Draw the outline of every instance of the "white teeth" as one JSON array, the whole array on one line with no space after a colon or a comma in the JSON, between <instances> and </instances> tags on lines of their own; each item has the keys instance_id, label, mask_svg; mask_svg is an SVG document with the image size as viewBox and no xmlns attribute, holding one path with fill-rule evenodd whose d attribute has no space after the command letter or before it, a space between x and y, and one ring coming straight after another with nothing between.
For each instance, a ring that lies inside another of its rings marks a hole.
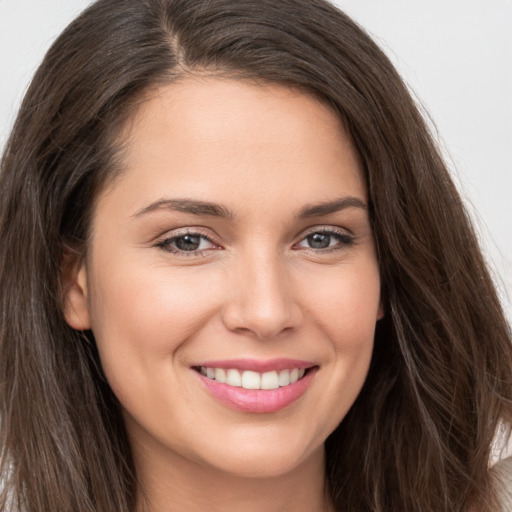
<instances>
[{"instance_id":1,"label":"white teeth","mask_svg":"<svg viewBox=\"0 0 512 512\"><path fill-rule=\"evenodd\" d=\"M295 383L299 378L299 370L295 368L290 371L290 384Z\"/></svg>"},{"instance_id":2,"label":"white teeth","mask_svg":"<svg viewBox=\"0 0 512 512\"><path fill-rule=\"evenodd\" d=\"M226 380L225 383L231 386L238 387L242 386L242 379L240 374L238 370L234 369L231 369L227 370Z\"/></svg>"},{"instance_id":3,"label":"white teeth","mask_svg":"<svg viewBox=\"0 0 512 512\"><path fill-rule=\"evenodd\" d=\"M271 372L266 372L262 374L261 379L261 389L277 389L279 386L279 379L278 375L276 371L269 371Z\"/></svg>"},{"instance_id":4,"label":"white teeth","mask_svg":"<svg viewBox=\"0 0 512 512\"><path fill-rule=\"evenodd\" d=\"M242 387L246 389L257 390L257 389L270 390L290 385L296 382L305 375L306 370L296 368L260 373L252 371L242 371L235 369L211 368L207 367L199 367L200 373L210 379L236 387Z\"/></svg>"},{"instance_id":5,"label":"white teeth","mask_svg":"<svg viewBox=\"0 0 512 512\"><path fill-rule=\"evenodd\" d=\"M242 374L242 387L246 389L261 389L261 377L259 373L251 371L244 371Z\"/></svg>"},{"instance_id":6,"label":"white teeth","mask_svg":"<svg viewBox=\"0 0 512 512\"><path fill-rule=\"evenodd\" d=\"M279 373L279 385L282 386L286 386L290 384L290 370L281 370Z\"/></svg>"},{"instance_id":7,"label":"white teeth","mask_svg":"<svg viewBox=\"0 0 512 512\"><path fill-rule=\"evenodd\" d=\"M221 382L221 383L225 383L226 381L226 374L225 370L220 368L216 368L215 371L215 380Z\"/></svg>"}]
</instances>

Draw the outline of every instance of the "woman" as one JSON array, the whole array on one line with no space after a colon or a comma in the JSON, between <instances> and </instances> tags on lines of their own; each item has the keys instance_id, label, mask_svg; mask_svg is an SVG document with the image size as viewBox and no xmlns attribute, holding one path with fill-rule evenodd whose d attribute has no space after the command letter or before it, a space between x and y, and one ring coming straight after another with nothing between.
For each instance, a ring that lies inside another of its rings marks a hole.
<instances>
[{"instance_id":1,"label":"woman","mask_svg":"<svg viewBox=\"0 0 512 512\"><path fill-rule=\"evenodd\" d=\"M72 23L51 48L28 91L2 161L0 216L1 383L3 509L28 511L321 510L364 511L493 511L500 506L489 464L494 439L512 421L512 351L508 328L463 206L424 123L399 76L367 35L342 13L321 0L247 1L99 0Z\"/></svg>"}]
</instances>

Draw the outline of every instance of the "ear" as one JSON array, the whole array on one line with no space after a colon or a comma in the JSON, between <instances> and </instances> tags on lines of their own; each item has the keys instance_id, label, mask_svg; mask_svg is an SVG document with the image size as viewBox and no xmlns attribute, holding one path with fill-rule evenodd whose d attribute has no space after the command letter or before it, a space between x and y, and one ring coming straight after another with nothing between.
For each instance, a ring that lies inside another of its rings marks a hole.
<instances>
[{"instance_id":1,"label":"ear","mask_svg":"<svg viewBox=\"0 0 512 512\"><path fill-rule=\"evenodd\" d=\"M67 323L73 328L77 330L86 330L91 328L88 296L86 261L75 254L68 254L64 256L62 267L63 300L64 308L64 316Z\"/></svg>"},{"instance_id":2,"label":"ear","mask_svg":"<svg viewBox=\"0 0 512 512\"><path fill-rule=\"evenodd\" d=\"M377 313L377 321L382 319L385 316L384 309L382 302L382 300L379 304L379 305Z\"/></svg>"}]
</instances>

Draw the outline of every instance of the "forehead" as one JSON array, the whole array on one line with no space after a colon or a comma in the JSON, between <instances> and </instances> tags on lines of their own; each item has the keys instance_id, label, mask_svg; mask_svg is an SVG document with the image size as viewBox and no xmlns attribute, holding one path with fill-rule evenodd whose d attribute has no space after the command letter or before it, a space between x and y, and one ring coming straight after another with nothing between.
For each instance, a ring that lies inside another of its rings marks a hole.
<instances>
[{"instance_id":1,"label":"forehead","mask_svg":"<svg viewBox=\"0 0 512 512\"><path fill-rule=\"evenodd\" d=\"M366 197L365 186L357 154L337 115L328 106L312 96L281 85L261 85L235 80L203 77L186 79L149 91L121 135L123 179L114 187L123 186L127 194L126 200L134 201L163 193L206 200L217 200L226 204L238 199L246 202L258 198L268 204L279 200L283 193L294 194L299 201L308 202L311 195L316 200L327 200L345 193Z\"/></svg>"}]
</instances>

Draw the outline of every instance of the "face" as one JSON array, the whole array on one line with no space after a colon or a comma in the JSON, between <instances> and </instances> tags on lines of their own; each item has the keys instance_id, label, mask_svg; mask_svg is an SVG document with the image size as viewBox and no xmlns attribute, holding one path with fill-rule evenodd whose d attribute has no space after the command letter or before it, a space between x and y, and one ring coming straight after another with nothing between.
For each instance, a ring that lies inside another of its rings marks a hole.
<instances>
[{"instance_id":1,"label":"face","mask_svg":"<svg viewBox=\"0 0 512 512\"><path fill-rule=\"evenodd\" d=\"M372 352L375 324L380 315L379 275L367 206L366 187L356 152L334 113L316 99L280 86L258 86L236 81L208 78L184 80L152 92L124 134L124 174L97 198L93 219L91 242L84 263L78 265L69 285L66 318L75 329L93 329L105 374L122 407L132 445L148 459L186 460L189 464L246 476L279 475L323 455L323 443L351 407L365 380Z\"/></svg>"}]
</instances>

